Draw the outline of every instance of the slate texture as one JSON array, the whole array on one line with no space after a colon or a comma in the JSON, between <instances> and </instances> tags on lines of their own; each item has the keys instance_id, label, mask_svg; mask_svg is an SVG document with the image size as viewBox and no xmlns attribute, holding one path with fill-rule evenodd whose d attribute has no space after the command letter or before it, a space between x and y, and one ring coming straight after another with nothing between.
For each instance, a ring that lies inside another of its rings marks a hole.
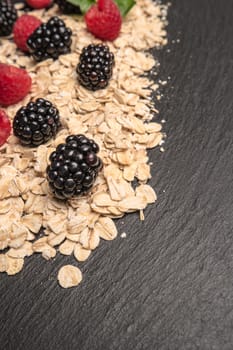
<instances>
[{"instance_id":1,"label":"slate texture","mask_svg":"<svg viewBox=\"0 0 233 350\"><path fill-rule=\"evenodd\" d=\"M72 263L72 258L57 257L54 262L46 262L39 256L28 259L24 270L14 277L0 276L0 350L202 350L233 350L233 344L233 131L233 0L171 0L172 4L169 13L169 45L162 51L154 51L161 63L159 78L164 79L171 75L170 84L163 89L164 97L159 104L161 119L166 118L165 130L168 136L165 146L165 154L153 149L150 153L153 177L151 182L158 192L159 201L145 211L145 223L140 223L137 215L130 215L117 222L121 232L127 231L126 239L118 238L112 242L103 243L82 267L84 275L83 283L77 288L63 291L57 284L56 277L58 269L66 262ZM181 43L171 42L179 38Z\"/></svg>"}]
</instances>

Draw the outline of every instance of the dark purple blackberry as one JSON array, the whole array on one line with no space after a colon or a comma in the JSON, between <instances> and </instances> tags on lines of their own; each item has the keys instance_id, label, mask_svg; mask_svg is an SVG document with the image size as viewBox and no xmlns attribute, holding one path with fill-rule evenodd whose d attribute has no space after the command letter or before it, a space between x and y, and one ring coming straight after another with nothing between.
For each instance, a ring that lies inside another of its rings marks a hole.
<instances>
[{"instance_id":1,"label":"dark purple blackberry","mask_svg":"<svg viewBox=\"0 0 233 350\"><path fill-rule=\"evenodd\" d=\"M81 14L81 10L79 6L76 6L65 0L55 0L55 2L58 6L61 12L65 14Z\"/></svg>"},{"instance_id":2,"label":"dark purple blackberry","mask_svg":"<svg viewBox=\"0 0 233 350\"><path fill-rule=\"evenodd\" d=\"M12 32L13 26L17 18L17 12L12 2L8 0L0 0L0 36L7 36L11 34Z\"/></svg>"},{"instance_id":3,"label":"dark purple blackberry","mask_svg":"<svg viewBox=\"0 0 233 350\"><path fill-rule=\"evenodd\" d=\"M78 75L78 79L81 85L82 85L88 89L93 91L105 88L108 84L109 80L112 75L112 71L114 63L114 55L109 50L108 46L101 44L96 45L91 44L86 47L84 47L80 56L80 61L76 69Z\"/></svg>"},{"instance_id":4,"label":"dark purple blackberry","mask_svg":"<svg viewBox=\"0 0 233 350\"><path fill-rule=\"evenodd\" d=\"M66 138L66 143L58 145L55 151L51 153L50 158L51 163L47 169L47 175L50 187L55 196L60 199L65 199L86 194L92 187L100 169L102 168L102 160L96 155L100 149L93 139L89 139L83 135L71 135Z\"/></svg>"},{"instance_id":5,"label":"dark purple blackberry","mask_svg":"<svg viewBox=\"0 0 233 350\"><path fill-rule=\"evenodd\" d=\"M71 37L72 33L71 29L66 27L64 22L60 18L55 16L51 18L48 22L43 24L36 29L28 38L27 43L29 50L33 57L37 61L42 61L49 58L56 59L62 54L66 54L70 52L70 47L72 42Z\"/></svg>"},{"instance_id":6,"label":"dark purple blackberry","mask_svg":"<svg viewBox=\"0 0 233 350\"><path fill-rule=\"evenodd\" d=\"M60 126L60 117L59 113L57 109L50 101L40 98L34 102L30 102L25 106L20 108L17 112L14 118L13 123L13 127L14 135L18 137L22 144L32 146L37 146L47 142L50 139L55 136Z\"/></svg>"}]
</instances>

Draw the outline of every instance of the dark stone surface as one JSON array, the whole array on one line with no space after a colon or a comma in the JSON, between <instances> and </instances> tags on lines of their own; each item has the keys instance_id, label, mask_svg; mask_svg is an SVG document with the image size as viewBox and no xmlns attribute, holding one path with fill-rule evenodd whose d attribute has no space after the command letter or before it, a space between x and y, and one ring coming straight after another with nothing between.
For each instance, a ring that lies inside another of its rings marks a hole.
<instances>
[{"instance_id":1,"label":"dark stone surface","mask_svg":"<svg viewBox=\"0 0 233 350\"><path fill-rule=\"evenodd\" d=\"M127 239L119 238L112 242L102 244L82 267L84 274L84 281L78 288L63 290L56 283L57 270L66 262L73 262L72 258L57 257L54 262L46 262L38 256L28 259L23 272L14 277L0 276L1 311L0 348L6 350L53 350L197 350L233 350L233 198L232 194L233 176L232 156L233 106L233 18L233 0L172 0L169 16L169 51L154 52L159 56L161 64L160 78L171 76L171 82L164 90L165 96L160 105L160 118L166 118L165 130L168 136L165 146L166 152L162 155L157 149L150 152L151 159L154 163L152 184L157 190L159 199L156 205L151 206L145 211L146 221L140 224L137 215L129 215L119 222L120 231L127 231ZM180 43L172 44L172 39L178 39Z\"/></svg>"}]
</instances>

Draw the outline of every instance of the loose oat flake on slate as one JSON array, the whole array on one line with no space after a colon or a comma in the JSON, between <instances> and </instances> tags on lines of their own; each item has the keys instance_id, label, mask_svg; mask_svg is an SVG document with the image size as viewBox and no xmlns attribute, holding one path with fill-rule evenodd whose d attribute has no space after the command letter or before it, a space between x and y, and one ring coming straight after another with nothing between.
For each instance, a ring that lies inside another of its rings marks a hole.
<instances>
[{"instance_id":1,"label":"loose oat flake on slate","mask_svg":"<svg viewBox=\"0 0 233 350\"><path fill-rule=\"evenodd\" d=\"M157 63L147 50L156 46L162 46L167 43L165 27L166 23L167 7L149 0L139 0L124 20L120 36L115 41L108 44L115 57L116 62L112 78L107 88L93 93L78 84L75 70L82 48L91 43L99 43L86 29L83 19L61 15L56 5L47 11L43 10L32 11L34 15L46 21L53 15L59 15L73 32L73 39L71 53L60 57L55 61L49 59L37 64L32 58L18 51L14 43L6 39L1 39L0 52L0 62L11 64L26 68L30 74L33 82L31 93L21 102L5 109L11 120L20 107L39 97L45 98L53 103L60 111L62 127L55 139L37 148L28 148L21 145L13 134L0 149L0 248L3 252L0 256L0 271L12 275L18 273L23 268L24 258L40 252L46 260L54 258L58 252L64 255L73 255L78 262L83 262L100 243L100 239L113 240L117 235L117 229L113 220L131 212L139 211L141 220L144 218L143 211L148 205L155 202L156 196L154 191L147 183L151 176L147 149L160 145L163 136L160 123L152 121L155 108L150 96L152 90L158 89L158 85L151 82L144 73L156 68ZM100 155L104 164L104 168L98 177L89 196L72 199L66 202L58 201L50 194L46 177L46 170L49 156L59 143L63 143L68 134L82 134L95 140L100 146ZM59 283L65 288L77 285L82 279L78 269L68 266L59 272ZM134 189L131 182L136 178L139 182L138 188ZM43 236L37 236L43 226ZM18 4L19 14L23 4Z\"/></svg>"}]
</instances>

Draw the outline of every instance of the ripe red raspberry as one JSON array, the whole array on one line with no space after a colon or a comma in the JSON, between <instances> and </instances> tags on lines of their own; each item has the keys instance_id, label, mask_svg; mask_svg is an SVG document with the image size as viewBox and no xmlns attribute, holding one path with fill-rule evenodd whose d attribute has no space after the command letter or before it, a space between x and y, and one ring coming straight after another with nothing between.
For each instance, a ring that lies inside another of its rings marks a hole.
<instances>
[{"instance_id":1,"label":"ripe red raspberry","mask_svg":"<svg viewBox=\"0 0 233 350\"><path fill-rule=\"evenodd\" d=\"M9 136L11 132L11 125L10 120L9 120L7 115L4 110L0 110L0 146L4 144Z\"/></svg>"},{"instance_id":2,"label":"ripe red raspberry","mask_svg":"<svg viewBox=\"0 0 233 350\"><path fill-rule=\"evenodd\" d=\"M35 9L39 9L46 8L52 4L53 0L26 0L26 2L31 8Z\"/></svg>"},{"instance_id":3,"label":"ripe red raspberry","mask_svg":"<svg viewBox=\"0 0 233 350\"><path fill-rule=\"evenodd\" d=\"M25 52L28 52L29 50L27 46L27 40L32 33L40 26L42 22L37 18L33 16L25 14L18 18L14 25L13 29L14 41L18 48Z\"/></svg>"},{"instance_id":4,"label":"ripe red raspberry","mask_svg":"<svg viewBox=\"0 0 233 350\"><path fill-rule=\"evenodd\" d=\"M7 64L0 63L0 105L4 106L8 106L16 103L23 99L27 95L31 88L31 78L27 71Z\"/></svg>"},{"instance_id":5,"label":"ripe red raspberry","mask_svg":"<svg viewBox=\"0 0 233 350\"><path fill-rule=\"evenodd\" d=\"M108 40L112 41L118 37L121 27L122 20L119 8L112 0L98 0L96 5L93 5L87 12L85 16L86 25L89 31L98 38L104 40Z\"/></svg>"}]
</instances>

